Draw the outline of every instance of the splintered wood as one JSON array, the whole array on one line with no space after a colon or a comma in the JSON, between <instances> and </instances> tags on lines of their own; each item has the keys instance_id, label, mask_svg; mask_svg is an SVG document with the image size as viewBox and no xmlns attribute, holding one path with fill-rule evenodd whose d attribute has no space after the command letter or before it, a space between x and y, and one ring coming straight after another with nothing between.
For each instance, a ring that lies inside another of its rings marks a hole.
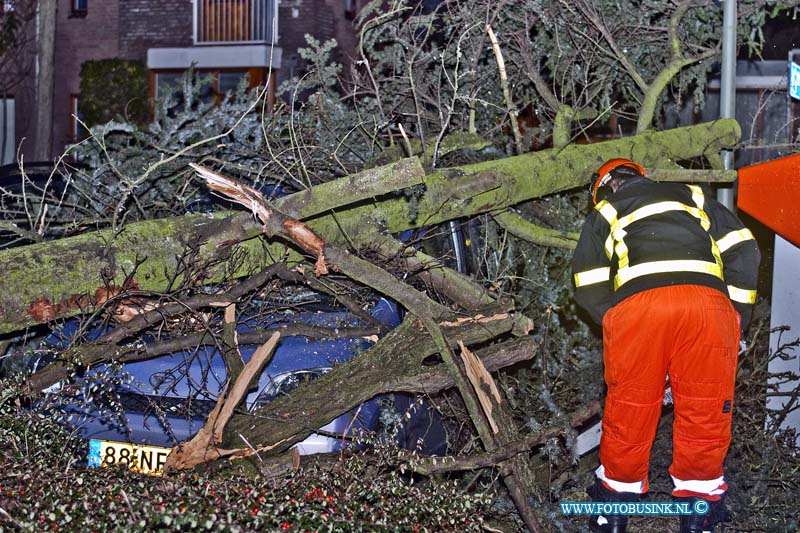
<instances>
[{"instance_id":1,"label":"splintered wood","mask_svg":"<svg viewBox=\"0 0 800 533\"><path fill-rule=\"evenodd\" d=\"M265 233L268 229L271 219L278 218L280 223L281 230L286 236L308 252L316 256L315 272L318 276L328 274L324 251L326 242L304 223L286 216L267 206L261 192L249 186L236 181L195 163L190 163L190 167L194 169L206 182L208 187L235 202L251 210L264 226Z\"/></svg>"},{"instance_id":2,"label":"splintered wood","mask_svg":"<svg viewBox=\"0 0 800 533\"><path fill-rule=\"evenodd\" d=\"M217 446L222 440L224 429L233 414L235 408L244 396L252 379L260 372L271 357L280 337L280 332L275 332L269 340L257 349L236 380L233 386L229 388L230 382L227 383L215 406L200 431L190 440L181 444L170 453L164 467L165 471L191 468L197 465L221 458L228 457L232 458L249 456L259 452L274 449L287 439L267 447L239 449L232 450L222 449Z\"/></svg>"},{"instance_id":3,"label":"splintered wood","mask_svg":"<svg viewBox=\"0 0 800 533\"><path fill-rule=\"evenodd\" d=\"M461 359L464 364L467 376L476 393L483 411L490 424L493 433L497 434L500 431L492 414L493 410L492 398L488 397L484 384L498 405L501 403L501 397L493 378L478 357L465 346L463 342L459 340L458 344L461 350L460 353Z\"/></svg>"},{"instance_id":4,"label":"splintered wood","mask_svg":"<svg viewBox=\"0 0 800 533\"><path fill-rule=\"evenodd\" d=\"M507 313L498 313L491 316L487 316L480 314L470 317L459 318L453 321L446 321L439 323L440 326L449 327L457 327L469 322L480 323L485 323L508 318L509 314Z\"/></svg>"}]
</instances>

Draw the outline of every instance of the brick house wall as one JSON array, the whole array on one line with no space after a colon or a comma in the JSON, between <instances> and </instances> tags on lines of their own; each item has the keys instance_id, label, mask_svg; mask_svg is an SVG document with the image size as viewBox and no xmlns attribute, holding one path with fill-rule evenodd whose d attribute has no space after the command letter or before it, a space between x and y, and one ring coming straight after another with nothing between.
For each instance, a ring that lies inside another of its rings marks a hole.
<instances>
[{"instance_id":1,"label":"brick house wall","mask_svg":"<svg viewBox=\"0 0 800 533\"><path fill-rule=\"evenodd\" d=\"M53 110L53 150L56 157L65 145L72 141L71 122L70 118L72 101L71 96L79 94L80 68L84 61L119 57L119 0L89 0L86 16L73 16L72 0L59 0L56 25L55 78Z\"/></svg>"},{"instance_id":2,"label":"brick house wall","mask_svg":"<svg viewBox=\"0 0 800 533\"><path fill-rule=\"evenodd\" d=\"M193 45L193 0L119 0L120 10L119 54L122 58L146 61L147 49L157 47L187 47Z\"/></svg>"}]
</instances>

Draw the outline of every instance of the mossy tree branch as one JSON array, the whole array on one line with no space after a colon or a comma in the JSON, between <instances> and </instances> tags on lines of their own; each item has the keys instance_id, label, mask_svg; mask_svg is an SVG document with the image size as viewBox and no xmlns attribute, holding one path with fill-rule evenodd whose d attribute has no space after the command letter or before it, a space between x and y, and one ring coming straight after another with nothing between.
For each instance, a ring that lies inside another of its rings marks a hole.
<instances>
[{"instance_id":1,"label":"mossy tree branch","mask_svg":"<svg viewBox=\"0 0 800 533\"><path fill-rule=\"evenodd\" d=\"M575 249L579 235L573 232L566 232L542 227L531 223L512 211L505 211L493 215L494 220L505 230L515 236L531 243L547 246L557 247L569 249Z\"/></svg>"},{"instance_id":2,"label":"mossy tree branch","mask_svg":"<svg viewBox=\"0 0 800 533\"><path fill-rule=\"evenodd\" d=\"M644 94L637 118L636 133L642 133L651 127L653 121L660 96L675 76L684 68L692 64L711 57L718 52L714 49L710 49L698 55L691 57L686 57L683 52L678 31L681 21L692 6L692 2L684 1L679 3L676 9L670 17L669 26L669 38L671 54L671 58L669 62L647 86L644 90Z\"/></svg>"}]
</instances>

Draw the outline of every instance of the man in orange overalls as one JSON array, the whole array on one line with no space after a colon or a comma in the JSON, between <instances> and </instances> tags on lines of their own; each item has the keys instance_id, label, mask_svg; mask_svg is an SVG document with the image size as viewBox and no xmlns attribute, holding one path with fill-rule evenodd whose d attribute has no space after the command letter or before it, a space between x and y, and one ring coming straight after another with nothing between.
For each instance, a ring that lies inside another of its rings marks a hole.
<instances>
[{"instance_id":1,"label":"man in orange overalls","mask_svg":"<svg viewBox=\"0 0 800 533\"><path fill-rule=\"evenodd\" d=\"M672 496L695 503L697 499L707 500L710 513L681 517L681 533L712 532L715 524L730 517L724 507L726 486L722 465L729 446L734 385L740 335L747 325L755 298L760 253L752 234L726 207L705 195L699 186L654 182L646 178L644 168L629 159L611 159L595 175L591 190L594 208L585 222L572 262L577 302L603 327L605 379L608 389L604 413L597 480L589 492L595 501L631 502L647 491L649 457L660 414L666 379L668 375L675 405L673 431L673 461L669 470L675 486ZM625 533L627 516L599 516L592 516L590 526L594 531Z\"/></svg>"}]
</instances>

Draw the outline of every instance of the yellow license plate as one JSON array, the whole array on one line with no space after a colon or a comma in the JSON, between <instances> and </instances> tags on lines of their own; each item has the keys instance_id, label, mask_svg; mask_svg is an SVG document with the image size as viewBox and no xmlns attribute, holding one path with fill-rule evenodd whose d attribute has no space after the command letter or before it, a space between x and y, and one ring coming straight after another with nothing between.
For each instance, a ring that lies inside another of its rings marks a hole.
<instances>
[{"instance_id":1,"label":"yellow license plate","mask_svg":"<svg viewBox=\"0 0 800 533\"><path fill-rule=\"evenodd\" d=\"M163 474L163 467L171 448L133 444L129 443L91 439L89 445L89 467L104 467L118 465L125 465L133 471L140 473L159 476Z\"/></svg>"}]
</instances>

